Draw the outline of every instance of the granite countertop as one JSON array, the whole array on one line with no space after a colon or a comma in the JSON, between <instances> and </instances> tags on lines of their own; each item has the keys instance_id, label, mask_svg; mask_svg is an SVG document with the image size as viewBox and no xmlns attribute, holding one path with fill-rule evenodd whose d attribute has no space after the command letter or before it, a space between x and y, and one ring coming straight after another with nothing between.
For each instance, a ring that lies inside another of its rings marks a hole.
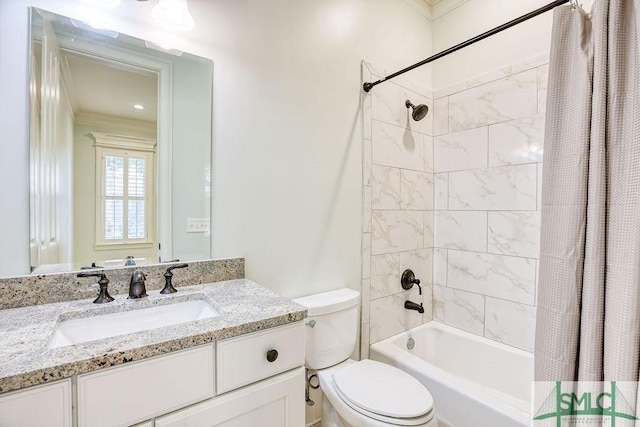
<instances>
[{"instance_id":1,"label":"granite countertop","mask_svg":"<svg viewBox=\"0 0 640 427\"><path fill-rule=\"evenodd\" d=\"M54 381L65 378L208 343L301 320L307 315L305 308L249 280L240 279L178 288L178 293L163 295L157 291L148 291L149 297L139 300L128 300L126 295L117 295L114 302L100 305L93 304L91 299L0 310L0 393ZM48 349L57 320L76 318L200 299L208 302L221 314L216 317L108 338L86 343Z\"/></svg>"}]
</instances>

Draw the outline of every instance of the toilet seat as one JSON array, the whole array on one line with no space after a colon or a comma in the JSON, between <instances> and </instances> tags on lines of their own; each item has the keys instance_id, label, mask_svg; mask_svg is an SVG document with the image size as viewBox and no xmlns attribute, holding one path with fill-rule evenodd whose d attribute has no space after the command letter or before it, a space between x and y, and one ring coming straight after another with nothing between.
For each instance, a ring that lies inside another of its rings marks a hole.
<instances>
[{"instance_id":1,"label":"toilet seat","mask_svg":"<svg viewBox=\"0 0 640 427\"><path fill-rule=\"evenodd\" d=\"M336 371L333 375L333 384L339 397L352 409L366 416L385 423L408 426L423 425L433 418L433 400L427 389L417 380L405 372L395 367L371 360L364 360L353 364ZM375 387L372 387L372 379L375 379Z\"/></svg>"}]
</instances>

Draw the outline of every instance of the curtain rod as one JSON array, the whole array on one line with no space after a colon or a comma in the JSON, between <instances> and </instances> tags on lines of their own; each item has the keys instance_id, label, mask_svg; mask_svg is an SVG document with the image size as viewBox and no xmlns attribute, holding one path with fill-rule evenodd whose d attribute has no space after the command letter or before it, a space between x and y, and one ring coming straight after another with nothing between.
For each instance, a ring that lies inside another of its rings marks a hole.
<instances>
[{"instance_id":1,"label":"curtain rod","mask_svg":"<svg viewBox=\"0 0 640 427\"><path fill-rule=\"evenodd\" d=\"M557 0L540 8L479 35L443 51L432 56L424 60L405 68L388 76L374 82L367 82L363 84L363 91L368 92L375 86L400 75L426 64L434 61L459 50L514 26L553 9L558 6L570 2L576 7L577 5L577 0Z\"/></svg>"}]
</instances>

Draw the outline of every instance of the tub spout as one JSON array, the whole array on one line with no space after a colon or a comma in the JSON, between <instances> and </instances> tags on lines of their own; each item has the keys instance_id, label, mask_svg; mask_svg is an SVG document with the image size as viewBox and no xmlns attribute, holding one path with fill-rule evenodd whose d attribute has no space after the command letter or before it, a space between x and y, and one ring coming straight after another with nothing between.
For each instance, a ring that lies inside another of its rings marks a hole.
<instances>
[{"instance_id":1,"label":"tub spout","mask_svg":"<svg viewBox=\"0 0 640 427\"><path fill-rule=\"evenodd\" d=\"M422 303L418 304L414 302L407 300L406 302L405 300L404 308L410 310L415 310L419 312L420 313L424 313L424 309Z\"/></svg>"}]
</instances>

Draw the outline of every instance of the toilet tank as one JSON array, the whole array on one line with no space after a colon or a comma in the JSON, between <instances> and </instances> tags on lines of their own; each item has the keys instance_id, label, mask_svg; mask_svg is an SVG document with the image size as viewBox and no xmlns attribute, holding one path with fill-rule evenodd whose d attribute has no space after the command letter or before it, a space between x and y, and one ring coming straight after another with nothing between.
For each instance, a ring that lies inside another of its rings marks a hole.
<instances>
[{"instance_id":1,"label":"toilet tank","mask_svg":"<svg viewBox=\"0 0 640 427\"><path fill-rule=\"evenodd\" d=\"M349 358L353 351L356 343L358 322L358 312L359 292L346 288L296 299L293 301L306 307L309 315L305 321L305 345L306 349L305 360L306 367L310 369L322 369L339 363Z\"/></svg>"}]
</instances>

